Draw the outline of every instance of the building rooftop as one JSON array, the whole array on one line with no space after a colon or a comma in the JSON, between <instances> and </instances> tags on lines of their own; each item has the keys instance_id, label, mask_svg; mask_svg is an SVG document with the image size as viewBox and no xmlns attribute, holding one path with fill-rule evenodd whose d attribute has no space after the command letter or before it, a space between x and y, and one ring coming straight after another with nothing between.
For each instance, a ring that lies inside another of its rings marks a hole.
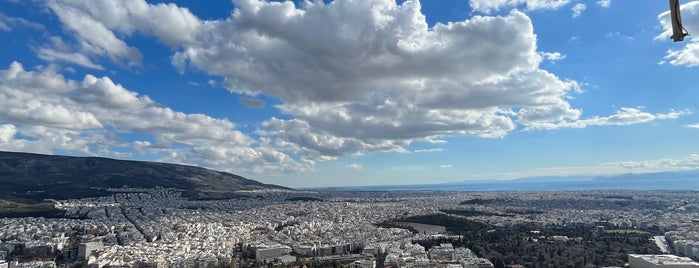
<instances>
[{"instance_id":1,"label":"building rooftop","mask_svg":"<svg viewBox=\"0 0 699 268\"><path fill-rule=\"evenodd\" d=\"M655 264L662 265L674 265L678 264L687 265L691 265L699 267L699 263L694 261L687 257L678 257L680 256L666 254L662 255L649 255L629 254L629 257L633 257L639 259Z\"/></svg>"}]
</instances>

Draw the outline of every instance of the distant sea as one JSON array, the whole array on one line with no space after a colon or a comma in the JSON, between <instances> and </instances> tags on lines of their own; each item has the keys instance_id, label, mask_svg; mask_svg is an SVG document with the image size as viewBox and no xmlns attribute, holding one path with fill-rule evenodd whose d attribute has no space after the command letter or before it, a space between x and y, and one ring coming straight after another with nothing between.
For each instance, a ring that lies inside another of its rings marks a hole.
<instances>
[{"instance_id":1,"label":"distant sea","mask_svg":"<svg viewBox=\"0 0 699 268\"><path fill-rule=\"evenodd\" d=\"M322 188L314 188L320 190L330 190L347 191L351 190L368 191L415 191L419 190L432 191L573 191L596 190L699 190L699 178L685 178L651 179L601 179L598 178L594 179L570 181L556 180L552 179L539 181L532 181L524 179L520 180L500 181L475 181L471 182L467 181L455 183L412 185L361 186Z\"/></svg>"}]
</instances>

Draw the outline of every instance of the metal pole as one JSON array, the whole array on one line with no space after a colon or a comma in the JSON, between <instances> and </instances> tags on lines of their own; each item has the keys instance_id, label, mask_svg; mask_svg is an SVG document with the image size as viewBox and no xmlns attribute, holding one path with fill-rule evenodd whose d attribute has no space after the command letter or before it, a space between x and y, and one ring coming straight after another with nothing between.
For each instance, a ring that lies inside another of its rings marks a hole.
<instances>
[{"instance_id":1,"label":"metal pole","mask_svg":"<svg viewBox=\"0 0 699 268\"><path fill-rule=\"evenodd\" d=\"M688 35L685 31L682 25L680 11L680 5L679 0L669 0L671 13L671 20L673 32L672 37L673 41L676 42L683 41L684 37Z\"/></svg>"}]
</instances>

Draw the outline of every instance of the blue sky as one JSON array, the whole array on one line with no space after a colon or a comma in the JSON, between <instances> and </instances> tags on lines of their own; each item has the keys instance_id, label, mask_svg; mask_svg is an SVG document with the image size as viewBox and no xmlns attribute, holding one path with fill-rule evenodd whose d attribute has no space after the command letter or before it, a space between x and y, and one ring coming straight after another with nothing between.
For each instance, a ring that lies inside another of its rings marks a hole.
<instances>
[{"instance_id":1,"label":"blue sky","mask_svg":"<svg viewBox=\"0 0 699 268\"><path fill-rule=\"evenodd\" d=\"M691 37L677 44L669 40L667 2L544 0L463 0L436 1L342 0L319 2L275 2L255 0L178 1L0 0L0 123L0 150L158 161L196 165L235 173L257 180L294 187L436 183L480 179L508 179L533 176L599 175L699 169L699 119L697 115L699 42ZM699 34L699 1L683 1L682 17L688 32Z\"/></svg>"}]
</instances>

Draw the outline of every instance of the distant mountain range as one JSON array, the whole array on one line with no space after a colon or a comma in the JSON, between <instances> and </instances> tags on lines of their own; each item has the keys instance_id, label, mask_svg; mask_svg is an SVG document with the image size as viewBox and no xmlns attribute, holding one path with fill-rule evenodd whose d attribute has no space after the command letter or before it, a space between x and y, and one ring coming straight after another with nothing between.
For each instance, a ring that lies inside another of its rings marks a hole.
<instances>
[{"instance_id":1,"label":"distant mountain range","mask_svg":"<svg viewBox=\"0 0 699 268\"><path fill-rule=\"evenodd\" d=\"M632 174L626 174L607 176L552 176L530 177L508 180L473 180L434 184L404 185L363 186L324 188L331 190L423 190L446 191L566 191L591 190L699 190L699 170L689 170L680 171Z\"/></svg>"},{"instance_id":2,"label":"distant mountain range","mask_svg":"<svg viewBox=\"0 0 699 268\"><path fill-rule=\"evenodd\" d=\"M0 198L37 200L48 199L67 199L100 196L107 195L106 189L123 187L144 188L163 187L181 189L187 191L212 191L221 192L243 190L268 189L291 189L275 185L265 184L236 175L198 167L164 163L120 160L96 157L77 157L8 152L0 152Z\"/></svg>"}]
</instances>

